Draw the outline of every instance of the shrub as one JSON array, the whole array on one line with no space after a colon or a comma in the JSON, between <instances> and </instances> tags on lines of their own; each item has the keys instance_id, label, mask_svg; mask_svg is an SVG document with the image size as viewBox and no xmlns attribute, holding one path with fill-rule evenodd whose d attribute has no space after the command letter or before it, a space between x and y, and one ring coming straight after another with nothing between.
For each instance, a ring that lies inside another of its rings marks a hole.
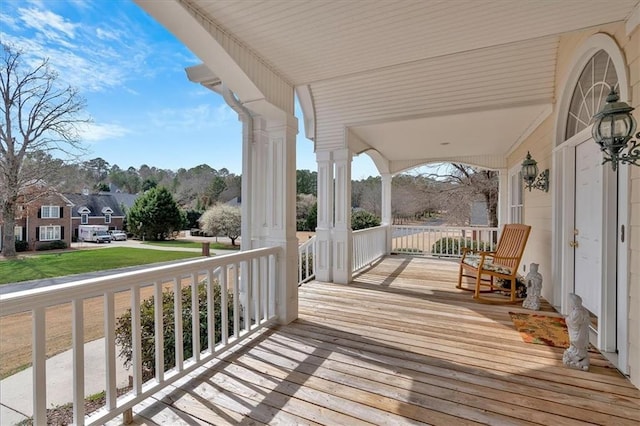
<instances>
[{"instance_id":1,"label":"shrub","mask_svg":"<svg viewBox=\"0 0 640 426\"><path fill-rule=\"evenodd\" d=\"M358 210L353 212L351 218L351 226L353 231L357 230L380 226L381 223L380 218L369 212L364 210Z\"/></svg>"},{"instance_id":2,"label":"shrub","mask_svg":"<svg viewBox=\"0 0 640 426\"><path fill-rule=\"evenodd\" d=\"M48 243L40 245L35 249L38 251L54 250L59 249L67 249L67 243L61 240L55 240Z\"/></svg>"},{"instance_id":3,"label":"shrub","mask_svg":"<svg viewBox=\"0 0 640 426\"><path fill-rule=\"evenodd\" d=\"M65 242L61 240L56 240L49 243L50 249L65 249L68 247L66 243L67 242Z\"/></svg>"},{"instance_id":4,"label":"shrub","mask_svg":"<svg viewBox=\"0 0 640 426\"><path fill-rule=\"evenodd\" d=\"M141 302L140 308L141 314L142 365L144 378L151 378L155 373L155 341L154 298L153 296ZM175 366L175 331L174 308L174 291L167 290L162 293L163 308L164 366L165 371ZM133 360L131 326L131 308L116 320L116 343L121 347L120 356L124 358L126 367L130 366ZM191 287L189 286L181 289L183 324L183 350L185 360L193 355ZM198 285L198 305L200 324L200 345L201 349L209 348L207 321L207 289L204 282ZM213 345L221 341L222 320L221 309L221 292L219 283L213 282L215 321L215 341ZM228 292L227 301L228 322L227 327L229 337L233 332L233 295ZM242 307L239 307L238 315L242 314ZM241 315L240 324L244 320Z\"/></svg>"},{"instance_id":5,"label":"shrub","mask_svg":"<svg viewBox=\"0 0 640 426\"><path fill-rule=\"evenodd\" d=\"M475 251L489 251L493 250L493 246L490 242L476 241L469 238L459 238L445 237L438 240L432 245L431 250L432 254L449 255L458 255L465 247Z\"/></svg>"},{"instance_id":6,"label":"shrub","mask_svg":"<svg viewBox=\"0 0 640 426\"><path fill-rule=\"evenodd\" d=\"M23 240L16 240L15 243L15 248L16 252L23 252L28 250L29 248L28 242Z\"/></svg>"}]
</instances>

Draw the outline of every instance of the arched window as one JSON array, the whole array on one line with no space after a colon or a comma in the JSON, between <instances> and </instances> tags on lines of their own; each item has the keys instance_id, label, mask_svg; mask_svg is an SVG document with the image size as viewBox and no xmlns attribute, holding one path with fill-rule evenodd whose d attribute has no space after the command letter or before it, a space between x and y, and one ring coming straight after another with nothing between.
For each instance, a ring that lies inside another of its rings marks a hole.
<instances>
[{"instance_id":1,"label":"arched window","mask_svg":"<svg viewBox=\"0 0 640 426\"><path fill-rule=\"evenodd\" d=\"M606 98L612 87L619 91L618 77L613 63L609 55L603 50L599 50L591 58L585 66L578 80L573 92L568 112L565 139L566 140L589 126L593 119L593 115L597 113L605 103Z\"/></svg>"}]
</instances>

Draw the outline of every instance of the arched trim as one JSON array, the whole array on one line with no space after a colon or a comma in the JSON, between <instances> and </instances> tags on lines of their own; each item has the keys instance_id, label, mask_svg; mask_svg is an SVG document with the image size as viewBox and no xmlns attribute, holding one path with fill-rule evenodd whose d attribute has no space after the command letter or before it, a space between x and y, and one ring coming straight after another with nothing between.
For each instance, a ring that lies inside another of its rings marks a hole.
<instances>
[{"instance_id":1,"label":"arched trim","mask_svg":"<svg viewBox=\"0 0 640 426\"><path fill-rule=\"evenodd\" d=\"M629 79L629 74L623 52L613 38L607 34L601 33L596 33L584 42L576 52L571 63L568 68L568 73L563 84L560 85L560 93L555 124L555 141L554 146L558 146L565 140L567 121L567 117L573 93L579 78L584 68L594 54L600 50L604 50L609 56L615 68L618 78L620 94L620 99L627 102L630 100Z\"/></svg>"}]
</instances>

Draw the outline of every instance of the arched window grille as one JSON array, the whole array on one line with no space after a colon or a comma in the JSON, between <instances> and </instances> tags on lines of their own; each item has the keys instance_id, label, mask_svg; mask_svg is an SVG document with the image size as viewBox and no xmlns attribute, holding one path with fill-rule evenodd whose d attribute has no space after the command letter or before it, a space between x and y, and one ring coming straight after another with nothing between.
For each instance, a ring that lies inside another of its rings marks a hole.
<instances>
[{"instance_id":1,"label":"arched window grille","mask_svg":"<svg viewBox=\"0 0 640 426\"><path fill-rule=\"evenodd\" d=\"M599 50L586 64L579 78L573 93L568 113L565 138L566 140L586 128L592 123L594 114L600 110L605 103L606 98L612 87L618 90L618 77L613 62L607 53L603 50Z\"/></svg>"}]
</instances>

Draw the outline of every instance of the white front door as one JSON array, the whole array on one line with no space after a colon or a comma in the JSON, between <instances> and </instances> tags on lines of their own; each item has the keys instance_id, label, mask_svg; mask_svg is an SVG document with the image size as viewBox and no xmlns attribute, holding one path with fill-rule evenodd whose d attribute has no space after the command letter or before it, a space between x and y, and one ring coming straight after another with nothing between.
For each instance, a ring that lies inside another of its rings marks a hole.
<instances>
[{"instance_id":1,"label":"white front door","mask_svg":"<svg viewBox=\"0 0 640 426\"><path fill-rule=\"evenodd\" d=\"M603 212L602 206L603 196L602 169L602 158L596 143L590 139L574 147L576 151L575 160L575 200L574 279L574 292L582 297L584 306L599 319L601 315L602 285L602 256Z\"/></svg>"}]
</instances>

